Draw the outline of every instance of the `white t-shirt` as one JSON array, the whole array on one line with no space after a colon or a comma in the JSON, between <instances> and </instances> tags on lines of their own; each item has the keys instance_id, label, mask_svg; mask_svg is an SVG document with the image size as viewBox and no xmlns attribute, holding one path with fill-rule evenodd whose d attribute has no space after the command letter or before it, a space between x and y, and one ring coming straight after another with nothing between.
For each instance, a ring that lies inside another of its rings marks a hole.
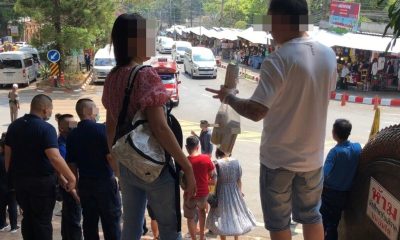
<instances>
[{"instance_id":1,"label":"white t-shirt","mask_svg":"<svg viewBox=\"0 0 400 240\"><path fill-rule=\"evenodd\" d=\"M337 70L336 57L333 50L307 37L294 39L284 44L264 61L261 67L261 79L251 99L269 108L267 115L264 120L260 151L260 163L272 169L283 168L293 171L302 172L310 171L320 168L323 164L327 113L328 105L331 91L335 90L337 78Z\"/></svg>"}]
</instances>

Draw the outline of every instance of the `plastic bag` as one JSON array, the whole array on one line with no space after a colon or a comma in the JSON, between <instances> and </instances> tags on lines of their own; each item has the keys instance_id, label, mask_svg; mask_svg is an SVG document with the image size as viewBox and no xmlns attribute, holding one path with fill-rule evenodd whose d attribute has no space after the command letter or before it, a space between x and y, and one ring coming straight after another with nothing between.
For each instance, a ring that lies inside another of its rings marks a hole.
<instances>
[{"instance_id":1,"label":"plastic bag","mask_svg":"<svg viewBox=\"0 0 400 240\"><path fill-rule=\"evenodd\" d=\"M219 147L221 151L227 154L231 153L236 140L237 136L241 132L240 123L240 115L233 109L229 105L225 104L221 104L221 105L216 116L215 123L218 127L214 127L211 139L211 142Z\"/></svg>"}]
</instances>

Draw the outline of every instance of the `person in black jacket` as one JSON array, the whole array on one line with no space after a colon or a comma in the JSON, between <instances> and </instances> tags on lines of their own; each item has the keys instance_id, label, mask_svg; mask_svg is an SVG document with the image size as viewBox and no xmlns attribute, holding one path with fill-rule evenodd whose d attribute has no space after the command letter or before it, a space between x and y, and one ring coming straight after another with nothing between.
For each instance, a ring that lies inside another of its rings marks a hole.
<instances>
[{"instance_id":1,"label":"person in black jacket","mask_svg":"<svg viewBox=\"0 0 400 240\"><path fill-rule=\"evenodd\" d=\"M5 135L3 132L0 142L0 231L4 231L10 227L11 227L9 232L15 233L20 228L17 224L17 204L15 190L10 180L9 181L9 176L6 172L5 168L4 151L4 141ZM8 206L8 210L9 220L10 226L6 223L6 212Z\"/></svg>"}]
</instances>

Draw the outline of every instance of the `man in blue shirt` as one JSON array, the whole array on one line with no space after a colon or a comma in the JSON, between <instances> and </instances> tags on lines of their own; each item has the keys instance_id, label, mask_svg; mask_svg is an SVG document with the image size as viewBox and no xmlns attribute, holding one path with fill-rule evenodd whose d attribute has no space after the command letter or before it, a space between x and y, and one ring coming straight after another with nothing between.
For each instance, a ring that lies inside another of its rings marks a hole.
<instances>
[{"instance_id":1,"label":"man in blue shirt","mask_svg":"<svg viewBox=\"0 0 400 240\"><path fill-rule=\"evenodd\" d=\"M356 173L358 163L362 149L359 143L351 143L348 139L352 129L352 125L348 120L342 119L337 119L333 126L332 134L334 139L337 143L335 147L331 149L327 156L324 166L324 186L322 194L322 203L320 211L322 215L325 234L325 240L337 240L338 238L337 228L341 218L341 214L347 201L348 193L351 189L354 177Z\"/></svg>"},{"instance_id":2,"label":"man in blue shirt","mask_svg":"<svg viewBox=\"0 0 400 240\"><path fill-rule=\"evenodd\" d=\"M61 227L61 232L62 240L82 240L81 214L82 210L80 204L76 201L78 201L77 196L74 196L69 193L61 186L60 190L63 199L62 204ZM73 115L69 114L56 114L56 118L58 125L59 135L58 140L59 150L64 159L66 158L66 140L71 130L76 127L76 123L74 120ZM62 186L62 181L59 182Z\"/></svg>"},{"instance_id":3,"label":"man in blue shirt","mask_svg":"<svg viewBox=\"0 0 400 240\"><path fill-rule=\"evenodd\" d=\"M116 240L120 239L121 231L120 225L121 209L121 203L118 186L114 174L116 171L116 164L110 154L107 142L105 125L96 123L98 115L98 109L93 101L89 99L79 99L76 105L76 111L80 119L76 129L72 130L67 139L67 161L77 176L79 175L78 183L79 195L82 207L84 239L99 239L98 230L98 222L100 217L105 240Z\"/></svg>"},{"instance_id":4,"label":"man in blue shirt","mask_svg":"<svg viewBox=\"0 0 400 240\"><path fill-rule=\"evenodd\" d=\"M29 113L13 122L8 128L5 145L5 161L6 171L10 171L15 185L17 200L23 211L22 228L22 234L24 239L52 240L52 223L51 223L56 197L56 178L54 168L65 180L65 186L68 191L74 191L76 182L75 177L60 154L58 147L56 129L46 121L51 118L53 106L51 98L43 94L39 94L32 99Z\"/></svg>"}]
</instances>

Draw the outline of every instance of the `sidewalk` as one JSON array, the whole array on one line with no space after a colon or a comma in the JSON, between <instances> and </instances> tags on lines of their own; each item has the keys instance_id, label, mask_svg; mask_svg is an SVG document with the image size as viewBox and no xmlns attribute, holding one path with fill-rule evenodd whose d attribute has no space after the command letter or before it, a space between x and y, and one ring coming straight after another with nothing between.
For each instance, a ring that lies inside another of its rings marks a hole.
<instances>
[{"instance_id":1,"label":"sidewalk","mask_svg":"<svg viewBox=\"0 0 400 240\"><path fill-rule=\"evenodd\" d=\"M343 96L349 102L365 104L373 105L376 100L374 99L377 95L377 100L380 105L385 106L400 107L400 91L368 91L346 90L337 90L331 93L331 100L337 100L341 101ZM251 81L258 82L260 78L260 69L254 69L246 65L240 64L240 75L246 79ZM221 67L226 69L227 64L228 66L229 61L225 60L221 60Z\"/></svg>"}]
</instances>

